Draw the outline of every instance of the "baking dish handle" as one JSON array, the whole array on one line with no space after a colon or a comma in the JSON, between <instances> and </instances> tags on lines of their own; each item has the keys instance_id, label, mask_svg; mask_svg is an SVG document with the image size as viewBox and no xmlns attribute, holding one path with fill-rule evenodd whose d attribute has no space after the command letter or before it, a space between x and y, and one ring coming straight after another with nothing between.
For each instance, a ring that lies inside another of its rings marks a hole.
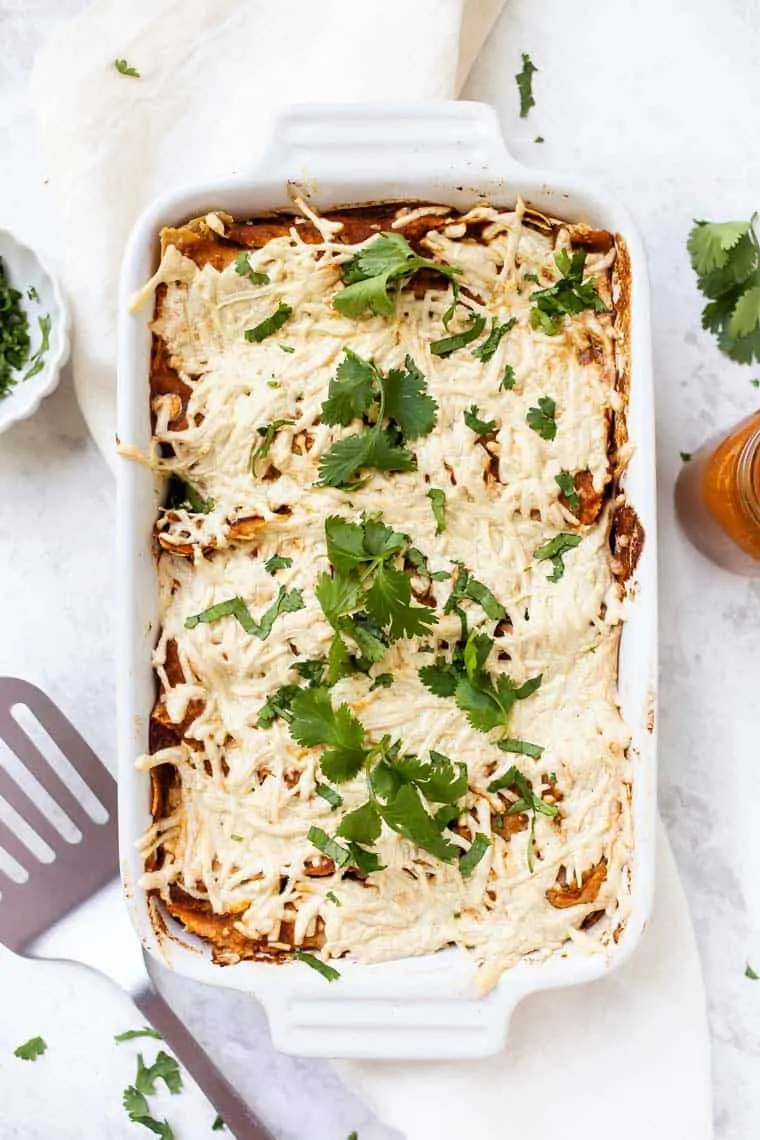
<instances>
[{"instance_id":1,"label":"baking dish handle","mask_svg":"<svg viewBox=\"0 0 760 1140\"><path fill-rule=\"evenodd\" d=\"M277 117L257 173L308 184L320 177L365 181L369 175L388 180L409 175L450 180L454 176L470 182L486 173L507 176L520 168L505 148L495 110L484 103L457 101L432 101L408 103L362 103L298 105L284 111Z\"/></svg>"}]
</instances>

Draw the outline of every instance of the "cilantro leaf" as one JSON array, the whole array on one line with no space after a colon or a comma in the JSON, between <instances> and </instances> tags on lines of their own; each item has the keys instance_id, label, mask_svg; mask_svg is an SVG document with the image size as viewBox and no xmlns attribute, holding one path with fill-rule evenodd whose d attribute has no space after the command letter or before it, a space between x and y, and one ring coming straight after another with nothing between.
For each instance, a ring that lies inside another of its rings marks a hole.
<instances>
[{"instance_id":1,"label":"cilantro leaf","mask_svg":"<svg viewBox=\"0 0 760 1140\"><path fill-rule=\"evenodd\" d=\"M204 499L192 485L173 474L169 482L165 507L169 509L189 509L197 513L207 514L214 509L214 499Z\"/></svg>"},{"instance_id":2,"label":"cilantro leaf","mask_svg":"<svg viewBox=\"0 0 760 1140\"><path fill-rule=\"evenodd\" d=\"M351 853L334 839L327 834L322 828L311 826L307 834L307 838L317 849L334 862L335 866L339 868L348 865L351 859Z\"/></svg>"},{"instance_id":3,"label":"cilantro leaf","mask_svg":"<svg viewBox=\"0 0 760 1140\"><path fill-rule=\"evenodd\" d=\"M156 1030L150 1027L143 1027L143 1028L126 1031L120 1034L114 1035L114 1042L121 1043L139 1038L150 1038L162 1040L162 1035Z\"/></svg>"},{"instance_id":4,"label":"cilantro leaf","mask_svg":"<svg viewBox=\"0 0 760 1140\"><path fill-rule=\"evenodd\" d=\"M387 432L377 428L338 440L320 459L319 468L320 481L323 485L339 487L346 485L361 468L372 467L383 471L400 472L413 470L416 465L415 457L404 448L395 444Z\"/></svg>"},{"instance_id":5,"label":"cilantro leaf","mask_svg":"<svg viewBox=\"0 0 760 1140\"><path fill-rule=\"evenodd\" d=\"M405 441L412 441L430 434L435 426L437 417L437 403L427 392L425 378L410 355L406 355L403 369L391 369L385 378L380 378L384 396L384 412L386 417L396 423Z\"/></svg>"},{"instance_id":6,"label":"cilantro leaf","mask_svg":"<svg viewBox=\"0 0 760 1140\"><path fill-rule=\"evenodd\" d=\"M486 321L482 315L471 312L469 325L464 330L432 342L430 346L430 352L435 356L446 357L477 339L485 327Z\"/></svg>"},{"instance_id":7,"label":"cilantro leaf","mask_svg":"<svg viewBox=\"0 0 760 1140\"><path fill-rule=\"evenodd\" d=\"M527 53L522 52L522 68L515 76L520 99L520 117L524 119L535 104L532 89L533 76L538 70Z\"/></svg>"},{"instance_id":8,"label":"cilantro leaf","mask_svg":"<svg viewBox=\"0 0 760 1140\"><path fill-rule=\"evenodd\" d=\"M333 300L334 307L344 315L353 318L358 318L367 311L382 316L391 316L395 309L395 296L390 296L389 289L392 284L399 290L420 269L434 270L450 278L459 273L459 269L434 261L419 257L401 234L394 232L383 232L361 250L342 267L344 288L338 291Z\"/></svg>"},{"instance_id":9,"label":"cilantro leaf","mask_svg":"<svg viewBox=\"0 0 760 1140\"><path fill-rule=\"evenodd\" d=\"M466 765L462 763L456 764L447 756L431 750L429 762L425 762L414 756L403 755L394 761L393 768L406 782L414 783L429 802L451 804L455 803L465 795L468 788L468 777Z\"/></svg>"},{"instance_id":10,"label":"cilantro leaf","mask_svg":"<svg viewBox=\"0 0 760 1140\"><path fill-rule=\"evenodd\" d=\"M337 907L341 907L343 905L333 891L330 890L326 892L325 897L327 899L334 903Z\"/></svg>"},{"instance_id":11,"label":"cilantro leaf","mask_svg":"<svg viewBox=\"0 0 760 1140\"><path fill-rule=\"evenodd\" d=\"M177 1060L162 1050L158 1052L154 1063L146 1068L141 1054L138 1054L137 1063L137 1074L135 1082L135 1087L140 1094L147 1095L154 1095L156 1091L156 1082L162 1079L172 1095L176 1095L181 1091L183 1082L180 1069Z\"/></svg>"},{"instance_id":12,"label":"cilantro leaf","mask_svg":"<svg viewBox=\"0 0 760 1140\"><path fill-rule=\"evenodd\" d=\"M308 747L319 745L331 745L320 757L320 763L325 776L331 783L341 783L354 777L361 769L367 758L367 753L363 746L364 736L363 727L345 703L333 709L328 689L320 687L302 690L296 697L291 707L292 717L290 728L291 733L298 742Z\"/></svg>"},{"instance_id":13,"label":"cilantro leaf","mask_svg":"<svg viewBox=\"0 0 760 1140\"><path fill-rule=\"evenodd\" d=\"M430 692L442 698L453 697L455 693L459 678L456 669L443 656L437 656L434 664L421 667L418 671L418 675L421 681Z\"/></svg>"},{"instance_id":14,"label":"cilantro leaf","mask_svg":"<svg viewBox=\"0 0 760 1140\"><path fill-rule=\"evenodd\" d=\"M268 456L275 437L280 428L292 425L295 421L291 419L278 419L257 428L257 433L263 440L252 447L249 462L251 473L256 474L256 463Z\"/></svg>"},{"instance_id":15,"label":"cilantro leaf","mask_svg":"<svg viewBox=\"0 0 760 1140\"><path fill-rule=\"evenodd\" d=\"M292 667L303 679L313 685L319 685L322 683L326 666L326 662L324 658L316 658L314 659L307 659L294 662Z\"/></svg>"},{"instance_id":16,"label":"cilantro leaf","mask_svg":"<svg viewBox=\"0 0 760 1140\"><path fill-rule=\"evenodd\" d=\"M513 738L504 738L498 742L498 747L503 751L510 753L526 755L532 758L536 759L540 758L544 750L542 746L536 745L528 742Z\"/></svg>"},{"instance_id":17,"label":"cilantro leaf","mask_svg":"<svg viewBox=\"0 0 760 1140\"><path fill-rule=\"evenodd\" d=\"M491 845L491 841L488 837L481 833L476 833L469 849L460 857L459 864L460 875L464 878L468 878L486 854Z\"/></svg>"},{"instance_id":18,"label":"cilantro leaf","mask_svg":"<svg viewBox=\"0 0 760 1140\"><path fill-rule=\"evenodd\" d=\"M556 410L556 404L552 398L544 396L539 398L537 407L533 406L529 408L526 418L529 427L544 439L551 442L556 438L557 427L555 418Z\"/></svg>"},{"instance_id":19,"label":"cilantro leaf","mask_svg":"<svg viewBox=\"0 0 760 1140\"><path fill-rule=\"evenodd\" d=\"M385 672L375 676L370 687L370 692L374 691L381 688L390 688L394 679L392 673Z\"/></svg>"},{"instance_id":20,"label":"cilantro leaf","mask_svg":"<svg viewBox=\"0 0 760 1140\"><path fill-rule=\"evenodd\" d=\"M745 971L745 977L751 980L760 980L760 975L757 974L751 965L747 964Z\"/></svg>"},{"instance_id":21,"label":"cilantro leaf","mask_svg":"<svg viewBox=\"0 0 760 1140\"><path fill-rule=\"evenodd\" d=\"M340 573L344 574L348 573L361 563L370 561L372 556L365 548L365 528L358 523L351 522L337 515L330 515L325 522L325 533L328 559L333 567Z\"/></svg>"},{"instance_id":22,"label":"cilantro leaf","mask_svg":"<svg viewBox=\"0 0 760 1140\"><path fill-rule=\"evenodd\" d=\"M531 295L532 308L530 318L531 327L540 329L548 335L553 336L559 333L565 316L575 316L588 309L601 313L608 312L607 307L599 295L593 278L583 279L587 251L582 249L574 251L571 256L564 248L555 254L555 263L561 274L560 279L553 285L547 288L533 291Z\"/></svg>"},{"instance_id":23,"label":"cilantro leaf","mask_svg":"<svg viewBox=\"0 0 760 1140\"><path fill-rule=\"evenodd\" d=\"M437 623L437 618L431 607L411 605L411 579L406 573L384 563L377 568L373 583L365 597L365 604L368 612L382 628L387 627L391 640L425 635L429 631L429 627Z\"/></svg>"},{"instance_id":24,"label":"cilantro leaf","mask_svg":"<svg viewBox=\"0 0 760 1140\"><path fill-rule=\"evenodd\" d=\"M324 422L331 425L347 426L354 420L364 415L371 405L379 379L378 373L372 364L360 357L350 349L346 349L344 358L339 365L335 377L330 380L327 400L322 404L321 417Z\"/></svg>"},{"instance_id":25,"label":"cilantro leaf","mask_svg":"<svg viewBox=\"0 0 760 1140\"><path fill-rule=\"evenodd\" d=\"M291 717L291 707L296 695L301 691L301 686L292 684L286 684L273 691L259 710L256 724L257 728L266 730L279 718L289 721Z\"/></svg>"},{"instance_id":26,"label":"cilantro leaf","mask_svg":"<svg viewBox=\"0 0 760 1140\"><path fill-rule=\"evenodd\" d=\"M264 613L258 623L251 615L244 600L239 596L220 602L197 614L187 617L184 628L193 629L200 623L212 623L227 616L234 616L245 631L261 640L266 640L270 634L276 619L280 614L296 612L304 608L303 596L301 590L280 588L274 602Z\"/></svg>"},{"instance_id":27,"label":"cilantro leaf","mask_svg":"<svg viewBox=\"0 0 760 1140\"><path fill-rule=\"evenodd\" d=\"M492 322L491 330L485 340L476 348L472 350L472 355L485 363L493 357L497 350L501 340L517 323L517 318L511 318L499 326L494 318Z\"/></svg>"},{"instance_id":28,"label":"cilantro leaf","mask_svg":"<svg viewBox=\"0 0 760 1140\"><path fill-rule=\"evenodd\" d=\"M329 982L337 980L340 976L339 971L311 953L296 948L292 953L293 958L307 965L320 974Z\"/></svg>"},{"instance_id":29,"label":"cilantro leaf","mask_svg":"<svg viewBox=\"0 0 760 1140\"><path fill-rule=\"evenodd\" d=\"M721 223L710 223L698 220L691 231L687 243L687 248L690 255L693 269L697 274L702 275L724 267L730 259L731 253L743 237L749 233L752 221L732 221Z\"/></svg>"},{"instance_id":30,"label":"cilantro leaf","mask_svg":"<svg viewBox=\"0 0 760 1140\"><path fill-rule=\"evenodd\" d=\"M556 582L563 577L565 568L563 558L564 554L578 546L582 539L581 535L568 532L561 532L554 537L539 545L534 551L534 556L538 561L551 560L553 568L552 573L548 575L549 581Z\"/></svg>"},{"instance_id":31,"label":"cilantro leaf","mask_svg":"<svg viewBox=\"0 0 760 1140\"><path fill-rule=\"evenodd\" d=\"M217 1132L226 1130L226 1126L224 1121L221 1116L217 1114L210 1131Z\"/></svg>"},{"instance_id":32,"label":"cilantro leaf","mask_svg":"<svg viewBox=\"0 0 760 1140\"><path fill-rule=\"evenodd\" d=\"M247 278L253 285L262 285L270 283L270 279L267 273L254 270L250 265L249 254L245 252L241 252L235 260L234 264L235 272L239 275Z\"/></svg>"},{"instance_id":33,"label":"cilantro leaf","mask_svg":"<svg viewBox=\"0 0 760 1140\"><path fill-rule=\"evenodd\" d=\"M514 369L511 365L507 364L505 367L503 375L499 385L499 390L507 391L515 389L516 377Z\"/></svg>"},{"instance_id":34,"label":"cilantro leaf","mask_svg":"<svg viewBox=\"0 0 760 1140\"><path fill-rule=\"evenodd\" d=\"M580 498L575 488L574 477L568 470L562 470L559 474L555 476L555 481L570 508L573 512L577 512L580 506Z\"/></svg>"},{"instance_id":35,"label":"cilantro leaf","mask_svg":"<svg viewBox=\"0 0 760 1140\"><path fill-rule=\"evenodd\" d=\"M273 574L280 569L290 568L292 565L292 558L276 554L265 561L265 569L268 573Z\"/></svg>"},{"instance_id":36,"label":"cilantro leaf","mask_svg":"<svg viewBox=\"0 0 760 1140\"><path fill-rule=\"evenodd\" d=\"M429 498L436 524L436 535L442 534L446 528L446 520L445 516L446 508L446 496L444 490L437 488L430 488L427 493L427 497Z\"/></svg>"},{"instance_id":37,"label":"cilantro leaf","mask_svg":"<svg viewBox=\"0 0 760 1140\"><path fill-rule=\"evenodd\" d=\"M369 801L343 816L336 835L369 847L376 841L381 832L381 820L377 809L373 802Z\"/></svg>"},{"instance_id":38,"label":"cilantro leaf","mask_svg":"<svg viewBox=\"0 0 760 1140\"><path fill-rule=\"evenodd\" d=\"M505 609L486 585L473 577L469 570L462 563L456 562L457 574L452 591L444 606L444 614L455 612L460 600L469 599L480 605L488 617L497 622L505 619L507 615Z\"/></svg>"},{"instance_id":39,"label":"cilantro leaf","mask_svg":"<svg viewBox=\"0 0 760 1140\"><path fill-rule=\"evenodd\" d=\"M130 65L126 59L120 58L122 59L116 58L113 62L115 68L119 74L128 77L141 78L140 73L137 69Z\"/></svg>"},{"instance_id":40,"label":"cilantro leaf","mask_svg":"<svg viewBox=\"0 0 760 1140\"><path fill-rule=\"evenodd\" d=\"M275 311L256 326L245 331L244 338L250 343L260 343L279 330L289 319L293 311L290 305L280 301Z\"/></svg>"},{"instance_id":41,"label":"cilantro leaf","mask_svg":"<svg viewBox=\"0 0 760 1140\"><path fill-rule=\"evenodd\" d=\"M315 787L315 793L325 800L333 809L341 806L343 802L343 797L334 789L328 785L319 782Z\"/></svg>"},{"instance_id":42,"label":"cilantro leaf","mask_svg":"<svg viewBox=\"0 0 760 1140\"><path fill-rule=\"evenodd\" d=\"M383 819L393 830L430 854L444 862L452 862L457 858L458 848L442 837L438 823L426 812L416 788L409 784L404 784L388 803L378 805Z\"/></svg>"},{"instance_id":43,"label":"cilantro leaf","mask_svg":"<svg viewBox=\"0 0 760 1140\"><path fill-rule=\"evenodd\" d=\"M464 419L466 426L472 430L476 435L481 436L486 435L495 431L497 426L495 420L491 420L485 421L479 417L479 410L477 405L473 404L468 411L464 412Z\"/></svg>"},{"instance_id":44,"label":"cilantro leaf","mask_svg":"<svg viewBox=\"0 0 760 1140\"><path fill-rule=\"evenodd\" d=\"M123 1105L131 1122L138 1123L160 1137L160 1140L174 1140L174 1133L166 1120L159 1122L152 1117L145 1095L133 1086L129 1086L123 1093Z\"/></svg>"},{"instance_id":45,"label":"cilantro leaf","mask_svg":"<svg viewBox=\"0 0 760 1140\"><path fill-rule=\"evenodd\" d=\"M37 1036L30 1039L17 1047L14 1051L14 1056L20 1059L28 1061L35 1061L47 1051L47 1044L41 1036Z\"/></svg>"}]
</instances>

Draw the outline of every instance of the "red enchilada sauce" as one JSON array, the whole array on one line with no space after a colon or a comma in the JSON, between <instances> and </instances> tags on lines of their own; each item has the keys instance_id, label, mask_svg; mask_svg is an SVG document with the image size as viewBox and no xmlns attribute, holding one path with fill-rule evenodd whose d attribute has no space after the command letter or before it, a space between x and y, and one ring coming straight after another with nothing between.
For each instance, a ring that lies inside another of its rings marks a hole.
<instances>
[{"instance_id":1,"label":"red enchilada sauce","mask_svg":"<svg viewBox=\"0 0 760 1140\"><path fill-rule=\"evenodd\" d=\"M760 576L760 411L756 411L722 436L712 439L702 446L682 468L675 489L676 512L686 535L704 555L727 570L747 576Z\"/></svg>"}]
</instances>

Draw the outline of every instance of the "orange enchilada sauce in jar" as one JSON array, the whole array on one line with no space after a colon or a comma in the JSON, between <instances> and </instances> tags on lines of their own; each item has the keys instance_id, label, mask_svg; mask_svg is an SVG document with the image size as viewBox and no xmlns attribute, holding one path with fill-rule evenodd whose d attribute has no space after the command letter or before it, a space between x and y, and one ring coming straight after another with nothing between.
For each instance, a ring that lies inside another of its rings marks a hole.
<instances>
[{"instance_id":1,"label":"orange enchilada sauce in jar","mask_svg":"<svg viewBox=\"0 0 760 1140\"><path fill-rule=\"evenodd\" d=\"M724 435L709 441L684 464L677 481L675 492L676 513L687 536L704 555L727 570L747 576L760 576L760 410L746 418Z\"/></svg>"}]
</instances>

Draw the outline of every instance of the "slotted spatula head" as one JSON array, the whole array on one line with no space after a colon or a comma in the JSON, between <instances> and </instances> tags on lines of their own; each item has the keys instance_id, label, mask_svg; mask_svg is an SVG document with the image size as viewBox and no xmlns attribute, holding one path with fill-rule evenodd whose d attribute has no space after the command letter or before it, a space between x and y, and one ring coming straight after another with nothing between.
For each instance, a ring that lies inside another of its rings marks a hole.
<instances>
[{"instance_id":1,"label":"slotted spatula head","mask_svg":"<svg viewBox=\"0 0 760 1140\"><path fill-rule=\"evenodd\" d=\"M118 870L116 787L114 779L76 729L44 693L32 684L16 678L0 678L0 847L29 877L22 883L16 882L0 864L0 942L17 952L112 879ZM42 860L32 847L42 848L28 835L29 828L53 854L53 863ZM56 769L70 774L66 782ZM80 785L79 795L70 787ZM78 831L79 841L71 841ZM57 807L50 810L50 799Z\"/></svg>"}]
</instances>

